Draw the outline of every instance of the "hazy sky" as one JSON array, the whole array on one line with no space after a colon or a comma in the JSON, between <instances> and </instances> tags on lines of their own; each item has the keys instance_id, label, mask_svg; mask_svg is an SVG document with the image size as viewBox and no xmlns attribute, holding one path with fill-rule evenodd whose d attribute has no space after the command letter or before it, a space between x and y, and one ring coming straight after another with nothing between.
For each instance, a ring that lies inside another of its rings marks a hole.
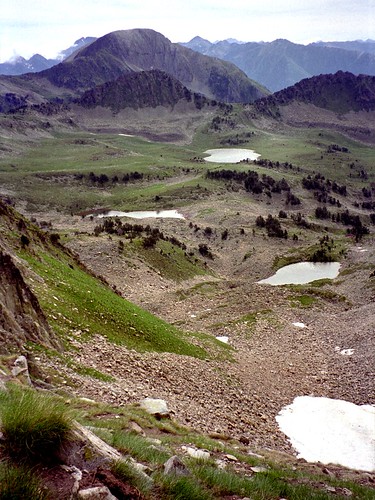
<instances>
[{"instance_id":1,"label":"hazy sky","mask_svg":"<svg viewBox=\"0 0 375 500\"><path fill-rule=\"evenodd\" d=\"M337 40L375 39L375 0L103 0L10 0L0 0L0 63L18 54L27 57L37 52L46 57L55 57L59 51L72 45L76 39L86 36L101 36L114 30L138 28L151 28L161 33L173 42L186 42L198 35L212 42L229 38L234 38L241 41L271 41L281 37L297 43L307 43L320 40Z\"/></svg>"}]
</instances>

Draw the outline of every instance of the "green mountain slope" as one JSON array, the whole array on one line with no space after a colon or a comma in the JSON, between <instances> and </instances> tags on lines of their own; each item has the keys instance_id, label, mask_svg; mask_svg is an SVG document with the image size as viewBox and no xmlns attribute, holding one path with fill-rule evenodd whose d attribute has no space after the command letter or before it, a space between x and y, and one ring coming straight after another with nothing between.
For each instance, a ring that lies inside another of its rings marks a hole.
<instances>
[{"instance_id":1,"label":"green mountain slope","mask_svg":"<svg viewBox=\"0 0 375 500\"><path fill-rule=\"evenodd\" d=\"M0 323L6 331L10 316L16 317L18 324L13 328L14 335L3 336L9 348L20 343L18 337L22 331L23 341L53 346L58 338L62 342L79 329L88 338L95 334L104 336L114 343L142 351L147 350L162 352L171 352L200 357L205 356L204 350L189 343L179 330L122 298L104 282L93 275L67 250L60 245L56 234L50 235L41 231L18 214L9 206L0 200L1 245L6 248L8 256L0 261L10 275L5 286L4 272L0 283L1 317ZM19 291L22 287L23 292L10 294L14 289ZM34 327L30 328L30 321L34 322ZM34 333L41 331L40 336Z\"/></svg>"}]
</instances>

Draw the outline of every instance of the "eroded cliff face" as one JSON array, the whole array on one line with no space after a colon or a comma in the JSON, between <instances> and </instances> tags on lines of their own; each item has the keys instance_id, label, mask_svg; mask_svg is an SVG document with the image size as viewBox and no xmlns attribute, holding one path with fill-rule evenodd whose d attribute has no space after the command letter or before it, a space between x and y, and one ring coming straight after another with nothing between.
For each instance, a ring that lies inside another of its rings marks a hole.
<instances>
[{"instance_id":1,"label":"eroded cliff face","mask_svg":"<svg viewBox=\"0 0 375 500\"><path fill-rule=\"evenodd\" d=\"M50 327L37 298L27 282L26 277L27 268L17 256L11 239L6 235L27 232L28 222L8 205L0 200L0 353L4 354L21 348L29 341L43 345L47 347L58 348L59 344L57 339Z\"/></svg>"},{"instance_id":2,"label":"eroded cliff face","mask_svg":"<svg viewBox=\"0 0 375 500\"><path fill-rule=\"evenodd\" d=\"M20 348L28 341L34 342L49 347L59 347L50 328L46 318L41 308L37 298L26 283L21 271L10 254L5 251L0 245L0 352L5 353L15 347Z\"/></svg>"}]
</instances>

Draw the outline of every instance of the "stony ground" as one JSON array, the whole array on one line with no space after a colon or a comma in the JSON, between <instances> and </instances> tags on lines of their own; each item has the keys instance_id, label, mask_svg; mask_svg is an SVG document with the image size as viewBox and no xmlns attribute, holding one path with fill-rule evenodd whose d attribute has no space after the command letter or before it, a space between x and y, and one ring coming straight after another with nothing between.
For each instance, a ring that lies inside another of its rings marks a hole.
<instances>
[{"instance_id":1,"label":"stony ground","mask_svg":"<svg viewBox=\"0 0 375 500\"><path fill-rule=\"evenodd\" d=\"M75 217L67 219L59 214L50 214L54 228L88 232L70 239L69 245L92 270L98 271L128 299L188 332L201 331L217 336L228 336L234 360L201 360L169 354L142 354L112 345L98 334L90 343L80 342L80 332L74 332L78 361L115 377L116 382L106 383L81 377L65 368L66 374L77 383L77 395L117 404L139 401L146 396L165 399L178 421L208 433L215 433L248 439L252 446L291 450L287 438L279 431L275 418L283 406L291 403L296 396L311 395L343 399L359 404L374 404L374 372L375 291L368 278L375 266L375 246L371 238L361 244L352 244L342 264L341 275L330 285L325 285L322 290L332 293L329 298L319 296L314 304L308 307L298 306L290 288L256 284L257 280L272 274L272 263L275 256L285 253L296 244L289 240L269 241L258 230L255 235L249 229L255 206L250 204L237 213L238 202L234 199L216 203L214 212L209 210L210 202L204 202L184 211L186 221L157 220L147 221L191 244L196 244L202 236L192 234L188 227L189 222L213 226L219 236L223 227L229 228L229 238L225 242L218 236L209 242L216 259L207 262L211 273L181 282L169 280L137 258L119 254L117 241L106 236L94 237L89 235L97 221ZM352 355L340 353L346 349L353 349ZM305 323L305 328L294 326L294 322ZM240 228L245 228L245 236L240 236Z\"/></svg>"}]
</instances>

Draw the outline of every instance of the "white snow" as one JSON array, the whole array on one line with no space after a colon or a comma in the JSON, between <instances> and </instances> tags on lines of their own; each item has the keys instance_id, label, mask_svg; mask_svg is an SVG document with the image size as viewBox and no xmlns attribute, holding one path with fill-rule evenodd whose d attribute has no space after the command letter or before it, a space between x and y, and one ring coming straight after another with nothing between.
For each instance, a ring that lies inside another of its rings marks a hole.
<instances>
[{"instance_id":1,"label":"white snow","mask_svg":"<svg viewBox=\"0 0 375 500\"><path fill-rule=\"evenodd\" d=\"M375 406L371 405L359 406L349 402L321 397L300 396L295 398L292 404L285 407L281 410L276 419L282 432L287 435L292 445L297 451L299 457L311 462L331 463L341 465L353 469L371 472L375 472Z\"/></svg>"},{"instance_id":2,"label":"white snow","mask_svg":"<svg viewBox=\"0 0 375 500\"><path fill-rule=\"evenodd\" d=\"M344 349L340 351L341 356L342 355L345 355L350 356L354 354L354 349Z\"/></svg>"},{"instance_id":3,"label":"white snow","mask_svg":"<svg viewBox=\"0 0 375 500\"><path fill-rule=\"evenodd\" d=\"M229 341L229 337L225 336L217 336L216 339L224 343L228 343Z\"/></svg>"},{"instance_id":4,"label":"white snow","mask_svg":"<svg viewBox=\"0 0 375 500\"><path fill-rule=\"evenodd\" d=\"M342 349L338 346L336 346L335 349L335 351L340 353L342 355L350 356L354 354L354 349L350 348L344 349Z\"/></svg>"}]
</instances>

